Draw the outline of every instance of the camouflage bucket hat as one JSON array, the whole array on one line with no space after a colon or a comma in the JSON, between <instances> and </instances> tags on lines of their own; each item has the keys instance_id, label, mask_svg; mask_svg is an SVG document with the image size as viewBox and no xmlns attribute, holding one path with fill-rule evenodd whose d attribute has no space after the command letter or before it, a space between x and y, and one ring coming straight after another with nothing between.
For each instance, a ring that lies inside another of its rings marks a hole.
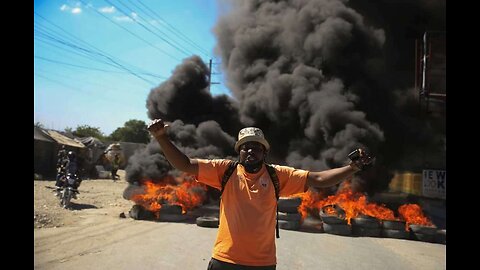
<instances>
[{"instance_id":1,"label":"camouflage bucket hat","mask_svg":"<svg viewBox=\"0 0 480 270\"><path fill-rule=\"evenodd\" d=\"M238 136L238 140L235 145L235 151L239 153L239 146L247 142L252 142L252 141L260 143L265 147L267 151L269 150L270 146L268 142L265 138L262 130L258 128L254 127L247 127L240 130Z\"/></svg>"}]
</instances>

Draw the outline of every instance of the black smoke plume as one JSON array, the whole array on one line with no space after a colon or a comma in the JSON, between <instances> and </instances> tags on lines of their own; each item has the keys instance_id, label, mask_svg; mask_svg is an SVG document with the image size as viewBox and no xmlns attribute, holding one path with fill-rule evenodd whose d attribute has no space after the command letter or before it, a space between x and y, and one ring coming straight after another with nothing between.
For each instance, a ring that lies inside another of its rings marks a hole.
<instances>
[{"instance_id":1,"label":"black smoke plume","mask_svg":"<svg viewBox=\"0 0 480 270\"><path fill-rule=\"evenodd\" d=\"M445 1L402 1L388 0L374 1L307 0L275 1L246 0L222 2L224 12L213 30L217 38L216 54L220 56L227 85L233 96L212 96L208 90L208 68L198 56L192 56L177 67L169 79L151 91L147 101L148 117L172 121L171 138L189 157L234 157L233 146L237 132L242 126L256 126L263 129L271 145L269 162L313 170L322 170L345 164L347 154L356 147L364 147L377 156L377 164L371 172L362 176L367 180L362 189L369 192L386 189L393 169L418 169L427 161L436 162L437 166L444 166L443 159L433 158L443 155L445 146L444 118L431 116L420 118L414 89L415 41L427 30L444 30ZM127 176L141 177L146 175L142 164L149 165L153 162L142 161L152 156L159 172L151 175L160 175L170 169L154 152L139 154L131 158ZM156 150L157 142L152 142L147 149Z\"/></svg>"},{"instance_id":2,"label":"black smoke plume","mask_svg":"<svg viewBox=\"0 0 480 270\"><path fill-rule=\"evenodd\" d=\"M235 154L233 147L236 139L223 130L235 133L241 126L236 105L227 95L222 95L213 97L208 90L208 68L198 56L193 56L184 60L174 71L170 78L152 90L147 99L148 116L152 119L161 118L167 121L172 121L168 130L168 134L177 147L190 157L215 158L232 158ZM145 151L137 153L130 158L126 169L128 182L139 181L146 178L159 181L173 169L163 155L157 142L153 139L148 145Z\"/></svg>"}]
</instances>

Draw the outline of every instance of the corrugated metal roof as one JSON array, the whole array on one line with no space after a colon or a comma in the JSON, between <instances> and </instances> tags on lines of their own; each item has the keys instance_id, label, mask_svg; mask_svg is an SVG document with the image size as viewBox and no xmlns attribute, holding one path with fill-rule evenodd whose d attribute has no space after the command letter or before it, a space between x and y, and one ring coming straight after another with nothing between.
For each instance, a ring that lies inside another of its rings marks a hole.
<instances>
[{"instance_id":1,"label":"corrugated metal roof","mask_svg":"<svg viewBox=\"0 0 480 270\"><path fill-rule=\"evenodd\" d=\"M85 145L79 141L72 139L61 134L55 131L51 130L47 130L48 135L56 141L57 143L74 147L81 148L85 148Z\"/></svg>"}]
</instances>

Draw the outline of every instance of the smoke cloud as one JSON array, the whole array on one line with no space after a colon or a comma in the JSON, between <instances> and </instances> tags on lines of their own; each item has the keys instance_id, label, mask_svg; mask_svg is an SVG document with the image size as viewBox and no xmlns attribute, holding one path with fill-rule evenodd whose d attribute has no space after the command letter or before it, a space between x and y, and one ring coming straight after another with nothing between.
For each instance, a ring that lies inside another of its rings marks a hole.
<instances>
[{"instance_id":1,"label":"smoke cloud","mask_svg":"<svg viewBox=\"0 0 480 270\"><path fill-rule=\"evenodd\" d=\"M150 92L147 101L148 117L173 121L169 133L174 143L190 157L211 158L237 158L233 148L238 130L245 126L256 126L262 129L271 145L269 162L311 170L322 170L345 164L347 154L355 148L364 147L377 156L377 164L372 172L361 175L364 190L372 192L386 188L391 177L390 170L421 167L426 160L442 167L444 161L435 157L442 156L445 147L444 118L431 116L428 120L418 118L418 99L413 98L415 41L426 30L444 30L445 1L406 1L384 0L373 3L365 1L315 0L266 1L249 0L245 1L225 1L221 3L224 11L213 30L218 42L214 52L222 59L222 69L232 96L212 96L208 89L208 68L198 56L187 58L173 72L172 76ZM172 169L161 156L157 143L152 141L146 150L130 159L127 178L158 177Z\"/></svg>"}]
</instances>

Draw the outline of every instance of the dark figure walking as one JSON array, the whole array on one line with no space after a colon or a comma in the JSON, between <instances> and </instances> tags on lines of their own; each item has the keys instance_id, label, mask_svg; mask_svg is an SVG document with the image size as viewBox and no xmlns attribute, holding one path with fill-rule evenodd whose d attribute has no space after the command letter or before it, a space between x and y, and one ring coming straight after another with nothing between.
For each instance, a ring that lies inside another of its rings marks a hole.
<instances>
[{"instance_id":1,"label":"dark figure walking","mask_svg":"<svg viewBox=\"0 0 480 270\"><path fill-rule=\"evenodd\" d=\"M117 154L116 153L113 159L112 158L112 162L111 167L112 165L111 172L111 176L113 181L116 181L118 176L118 178L119 180L119 175L117 173L117 172L119 168L119 155Z\"/></svg>"}]
</instances>

